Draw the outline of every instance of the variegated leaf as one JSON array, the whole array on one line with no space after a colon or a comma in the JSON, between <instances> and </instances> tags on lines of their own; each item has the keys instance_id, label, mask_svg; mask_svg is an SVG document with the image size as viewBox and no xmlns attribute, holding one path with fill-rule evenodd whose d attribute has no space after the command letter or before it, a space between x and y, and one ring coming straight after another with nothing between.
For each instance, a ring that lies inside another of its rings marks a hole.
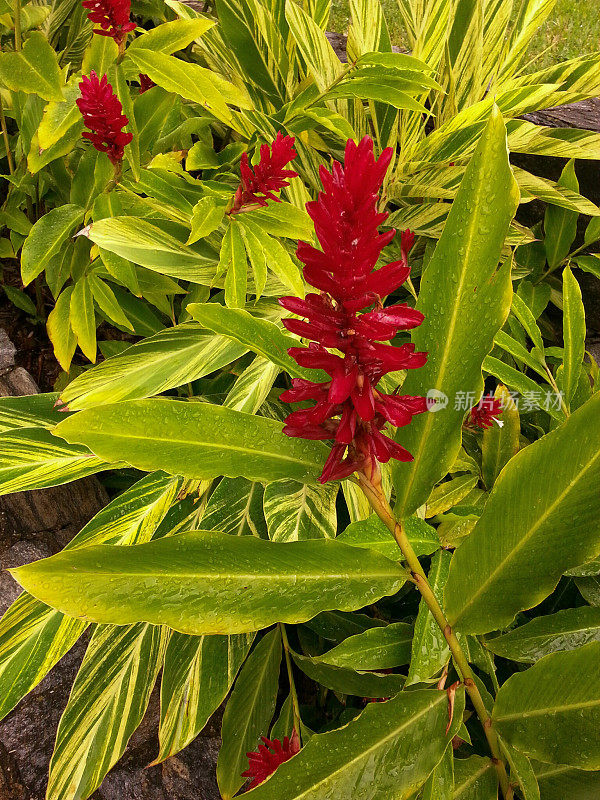
<instances>
[{"instance_id":1,"label":"variegated leaf","mask_svg":"<svg viewBox=\"0 0 600 800\"><path fill-rule=\"evenodd\" d=\"M291 480L284 479L270 484L265 489L263 504L270 540L284 542L307 539L328 538L335 538L337 528L336 499L338 488L337 484L315 485L301 484Z\"/></svg>"}]
</instances>

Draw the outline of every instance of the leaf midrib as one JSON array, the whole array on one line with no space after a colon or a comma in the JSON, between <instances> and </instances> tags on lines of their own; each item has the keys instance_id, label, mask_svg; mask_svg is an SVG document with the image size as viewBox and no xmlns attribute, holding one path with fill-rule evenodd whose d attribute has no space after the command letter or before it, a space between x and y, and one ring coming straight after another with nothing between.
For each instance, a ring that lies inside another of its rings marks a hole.
<instances>
[{"instance_id":1,"label":"leaf midrib","mask_svg":"<svg viewBox=\"0 0 600 800\"><path fill-rule=\"evenodd\" d=\"M592 700L585 701L581 701L577 703L546 707L524 711L517 713L501 715L500 716L494 715L494 723L505 722L552 714L559 712L567 712L600 706L600 697Z\"/></svg>"}]
</instances>

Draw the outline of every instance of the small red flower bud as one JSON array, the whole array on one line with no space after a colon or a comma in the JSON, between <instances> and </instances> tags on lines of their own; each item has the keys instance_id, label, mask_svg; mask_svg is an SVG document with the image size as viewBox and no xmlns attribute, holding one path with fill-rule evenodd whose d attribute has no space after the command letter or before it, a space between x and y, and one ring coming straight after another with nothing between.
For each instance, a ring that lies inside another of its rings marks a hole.
<instances>
[{"instance_id":1,"label":"small red flower bud","mask_svg":"<svg viewBox=\"0 0 600 800\"><path fill-rule=\"evenodd\" d=\"M484 395L481 399L478 404L472 407L465 423L465 427L484 429L492 427L494 420L498 421L496 418L502 413L503 409L501 400L493 397L493 395Z\"/></svg>"},{"instance_id":2,"label":"small red flower bud","mask_svg":"<svg viewBox=\"0 0 600 800\"><path fill-rule=\"evenodd\" d=\"M136 23L130 21L130 0L83 0L82 5L88 12L87 16L91 22L101 26L94 29L94 33L112 38L120 46L125 42L128 32L136 28Z\"/></svg>"},{"instance_id":3,"label":"small red flower bud","mask_svg":"<svg viewBox=\"0 0 600 800\"><path fill-rule=\"evenodd\" d=\"M82 95L75 101L83 117L85 125L91 132L84 132L83 137L89 139L97 150L106 153L113 164L121 163L124 153L124 147L132 141L132 134L123 131L129 121L126 116L122 114L122 106L112 87L108 82L105 74L100 81L93 69L88 77L84 75L79 86Z\"/></svg>"},{"instance_id":4,"label":"small red flower bud","mask_svg":"<svg viewBox=\"0 0 600 800\"><path fill-rule=\"evenodd\" d=\"M261 736L263 744L258 746L258 751L246 753L249 760L249 767L241 776L253 779L248 786L249 790L254 788L266 780L269 776L275 772L279 765L287 761L300 751L300 740L295 728L291 737L284 737L283 743L278 739L270 740Z\"/></svg>"},{"instance_id":5,"label":"small red flower bud","mask_svg":"<svg viewBox=\"0 0 600 800\"><path fill-rule=\"evenodd\" d=\"M408 254L414 243L414 233L405 230L401 236L402 259L375 269L382 251L395 235L394 229L380 234L379 227L388 215L377 210L378 194L393 152L389 148L375 161L371 137L366 137L357 145L352 141L347 142L344 165L334 162L331 173L321 167L320 175L324 189L316 201L307 204L321 249L304 242L299 243L297 255L304 264L304 277L308 283L320 290L321 294L308 294L305 299L286 297L280 300L281 306L306 320L287 319L282 322L288 330L311 341L307 348L295 347L288 351L300 366L324 370L332 380L322 384L296 378L280 398L286 402L315 401L315 406L293 412L287 417L284 431L287 435L312 439L332 439L334 443L320 478L321 482L345 478L357 470L371 475L379 462L412 460L411 454L381 432L387 422L397 427L409 424L413 416L427 410L425 398L382 394L376 387L383 376L389 372L420 367L426 362L426 353L416 352L413 344L394 346L381 344L394 338L399 331L414 328L423 322L422 313L403 304L383 307L382 299L400 286L409 276ZM329 352L327 348L335 348L342 356Z\"/></svg>"},{"instance_id":6,"label":"small red flower bud","mask_svg":"<svg viewBox=\"0 0 600 800\"><path fill-rule=\"evenodd\" d=\"M263 144L260 149L260 162L252 169L250 165L247 152L242 155L240 167L241 175L241 181L234 198L234 203L230 213L237 213L247 206L266 206L269 199L279 203L279 199L274 193L289 185L289 179L298 176L296 172L285 168L297 155L294 149L295 137L284 136L279 132L271 146Z\"/></svg>"},{"instance_id":7,"label":"small red flower bud","mask_svg":"<svg viewBox=\"0 0 600 800\"><path fill-rule=\"evenodd\" d=\"M139 95L145 92L156 85L150 78L147 74L139 73L139 78L140 86Z\"/></svg>"}]
</instances>

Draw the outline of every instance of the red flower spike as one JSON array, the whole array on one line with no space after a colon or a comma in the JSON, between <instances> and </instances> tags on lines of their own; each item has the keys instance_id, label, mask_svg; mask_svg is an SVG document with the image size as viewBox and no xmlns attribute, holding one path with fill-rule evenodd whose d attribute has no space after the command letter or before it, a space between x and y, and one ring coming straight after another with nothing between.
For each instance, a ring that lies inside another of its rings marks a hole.
<instances>
[{"instance_id":1,"label":"red flower spike","mask_svg":"<svg viewBox=\"0 0 600 800\"><path fill-rule=\"evenodd\" d=\"M94 33L112 38L119 47L125 42L128 33L136 28L136 23L130 21L130 0L83 0L82 5L87 11L88 20L101 27L94 29Z\"/></svg>"},{"instance_id":2,"label":"red flower spike","mask_svg":"<svg viewBox=\"0 0 600 800\"><path fill-rule=\"evenodd\" d=\"M93 69L88 77L84 75L79 86L82 95L75 101L83 117L85 125L91 132L84 132L83 137L89 139L97 150L106 153L113 164L117 165L122 161L124 153L124 147L132 141L133 135L123 131L129 121L127 117L122 114L122 106L112 87L108 82L105 74L100 81Z\"/></svg>"},{"instance_id":3,"label":"red flower spike","mask_svg":"<svg viewBox=\"0 0 600 800\"><path fill-rule=\"evenodd\" d=\"M261 784L276 771L279 765L287 761L300 751L300 740L295 728L291 737L284 737L283 743L278 739L271 740L261 736L263 744L259 745L257 752L248 752L249 767L241 776L252 779L248 786L248 790L252 789Z\"/></svg>"},{"instance_id":4,"label":"red flower spike","mask_svg":"<svg viewBox=\"0 0 600 800\"><path fill-rule=\"evenodd\" d=\"M305 280L321 292L308 294L305 298L285 297L280 300L281 306L305 320L287 319L282 322L288 330L310 341L309 347L291 347L288 352L300 366L324 370L330 377L329 381L318 383L302 379L292 379L292 387L280 395L284 402L315 401L311 407L293 412L287 417L284 432L290 436L334 441L320 479L322 483L347 477L357 470L371 476L377 475L378 465L393 458L403 461L413 460L411 454L381 431L389 423L397 427L409 424L413 416L427 410L425 398L382 394L375 387L386 373L396 370L418 368L426 362L426 353L416 352L413 344L394 346L381 343L392 340L400 330L408 330L421 324L424 315L404 304L383 307L382 299L400 286L409 276L408 254L414 243L414 234L406 230L401 235L401 260L375 269L383 248L392 240L396 231L378 232L388 214L377 212L378 194L393 153L389 147L376 161L370 136L358 143L347 142L344 165L334 162L330 173L322 166L320 175L324 189L316 201L306 204L322 249L300 242L296 254L303 263ZM339 351L342 355L329 352L328 347Z\"/></svg>"},{"instance_id":5,"label":"red flower spike","mask_svg":"<svg viewBox=\"0 0 600 800\"><path fill-rule=\"evenodd\" d=\"M471 408L464 427L484 429L492 427L495 419L498 423L497 417L502 413L503 408L501 400L495 398L491 395L484 395L476 406Z\"/></svg>"},{"instance_id":6,"label":"red flower spike","mask_svg":"<svg viewBox=\"0 0 600 800\"><path fill-rule=\"evenodd\" d=\"M297 155L294 146L295 138L290 136L283 136L279 131L270 148L268 144L261 145L259 162L252 170L247 152L242 155L240 167L241 175L240 184L236 192L230 214L238 213L248 206L256 206L263 207L267 205L267 200L280 201L274 193L289 185L289 179L298 176L297 172L285 168Z\"/></svg>"}]
</instances>

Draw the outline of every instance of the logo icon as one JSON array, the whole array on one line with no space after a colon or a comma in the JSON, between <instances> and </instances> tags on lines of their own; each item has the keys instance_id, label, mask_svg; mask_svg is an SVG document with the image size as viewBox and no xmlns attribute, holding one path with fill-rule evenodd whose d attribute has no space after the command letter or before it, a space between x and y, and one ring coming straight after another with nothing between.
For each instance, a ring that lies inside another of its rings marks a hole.
<instances>
[{"instance_id":1,"label":"logo icon","mask_svg":"<svg viewBox=\"0 0 600 800\"><path fill-rule=\"evenodd\" d=\"M436 389L431 389L427 391L426 399L427 409L431 412L437 412L444 409L448 404L448 396L444 393Z\"/></svg>"}]
</instances>

